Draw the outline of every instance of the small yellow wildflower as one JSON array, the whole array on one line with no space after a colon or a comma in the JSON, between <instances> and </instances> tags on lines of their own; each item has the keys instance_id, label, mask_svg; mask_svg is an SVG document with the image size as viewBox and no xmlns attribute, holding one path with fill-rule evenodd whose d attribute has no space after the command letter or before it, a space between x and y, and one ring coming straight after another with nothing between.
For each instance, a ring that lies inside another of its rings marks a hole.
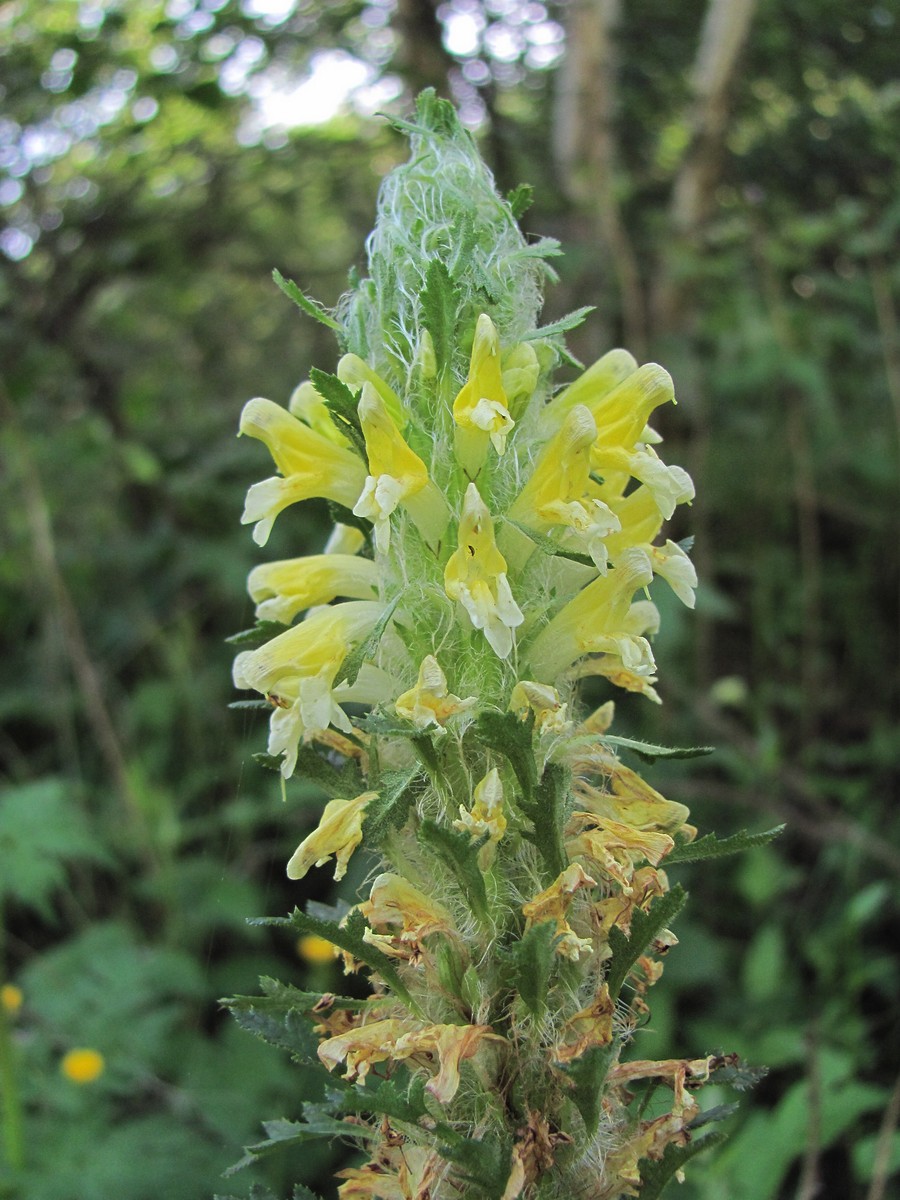
<instances>
[{"instance_id":1,"label":"small yellow wildflower","mask_svg":"<svg viewBox=\"0 0 900 1200\"><path fill-rule=\"evenodd\" d=\"M496 544L492 518L475 485L471 483L467 488L458 533L458 550L452 554L445 567L445 588L449 597L461 603L475 628L483 631L494 652L501 658L508 658L513 648L513 630L524 622L524 616L514 599L506 576L507 564Z\"/></svg>"},{"instance_id":2,"label":"small yellow wildflower","mask_svg":"<svg viewBox=\"0 0 900 1200\"><path fill-rule=\"evenodd\" d=\"M246 404L241 414L240 433L259 438L268 448L282 477L273 477L250 486L241 523L255 523L253 538L260 545L265 545L275 519L283 509L296 502L314 497L324 497L348 507L353 505L365 481L364 469L357 455L316 432L280 406L264 398L254 398Z\"/></svg>"},{"instance_id":3,"label":"small yellow wildflower","mask_svg":"<svg viewBox=\"0 0 900 1200\"><path fill-rule=\"evenodd\" d=\"M423 461L408 446L379 393L371 383L365 382L358 408L370 469L363 488L353 507L354 514L374 521L376 549L386 554L390 544L390 518L400 503L408 501L425 488L429 481L427 469Z\"/></svg>"},{"instance_id":4,"label":"small yellow wildflower","mask_svg":"<svg viewBox=\"0 0 900 1200\"><path fill-rule=\"evenodd\" d=\"M60 1063L60 1069L63 1075L72 1082L78 1085L83 1085L91 1083L98 1079L105 1069L105 1061L103 1055L97 1050L90 1048L75 1048L66 1053Z\"/></svg>"},{"instance_id":5,"label":"small yellow wildflower","mask_svg":"<svg viewBox=\"0 0 900 1200\"><path fill-rule=\"evenodd\" d=\"M366 805L378 795L374 792L366 792L351 800L335 798L326 805L318 827L300 844L288 863L287 872L288 878L295 880L302 879L313 865L321 866L333 856L336 860L335 881L344 877L350 857L362 840L362 828Z\"/></svg>"},{"instance_id":6,"label":"small yellow wildflower","mask_svg":"<svg viewBox=\"0 0 900 1200\"><path fill-rule=\"evenodd\" d=\"M256 618L289 624L301 610L329 603L339 596L363 600L377 599L379 577L374 561L350 554L324 553L304 557L261 564L251 571L248 578L248 590L256 605Z\"/></svg>"},{"instance_id":7,"label":"small yellow wildflower","mask_svg":"<svg viewBox=\"0 0 900 1200\"><path fill-rule=\"evenodd\" d=\"M463 804L459 806L460 819L453 821L453 826L462 832L467 832L477 839L487 835L489 840L479 851L479 864L482 870L486 870L493 860L496 844L502 839L507 827L507 820L504 814L503 788L498 769L493 767L474 788L472 808L468 811Z\"/></svg>"},{"instance_id":8,"label":"small yellow wildflower","mask_svg":"<svg viewBox=\"0 0 900 1200\"><path fill-rule=\"evenodd\" d=\"M459 698L449 692L446 677L434 656L426 655L421 662L416 685L398 697L394 704L399 715L411 721L420 729L432 728L438 733L445 732L443 726L450 717L470 709L477 703L477 697Z\"/></svg>"},{"instance_id":9,"label":"small yellow wildflower","mask_svg":"<svg viewBox=\"0 0 900 1200\"><path fill-rule=\"evenodd\" d=\"M14 1016L18 1013L22 1006L24 998L21 989L15 985L7 983L0 987L0 1003L5 1011L10 1015Z\"/></svg>"},{"instance_id":10,"label":"small yellow wildflower","mask_svg":"<svg viewBox=\"0 0 900 1200\"><path fill-rule=\"evenodd\" d=\"M522 907L522 911L527 920L527 927L548 920L555 920L557 933L561 939L556 948L556 952L566 958L577 960L581 953L590 953L593 947L591 940L577 936L567 922L567 912L578 889L596 887L596 881L578 864L572 863L561 873L551 885Z\"/></svg>"},{"instance_id":11,"label":"small yellow wildflower","mask_svg":"<svg viewBox=\"0 0 900 1200\"><path fill-rule=\"evenodd\" d=\"M297 951L300 957L310 964L316 966L329 964L335 960L335 947L326 939L310 933L299 938L297 942Z\"/></svg>"},{"instance_id":12,"label":"small yellow wildflower","mask_svg":"<svg viewBox=\"0 0 900 1200\"><path fill-rule=\"evenodd\" d=\"M472 349L468 379L454 401L453 416L458 427L457 454L464 468L477 470L483 460L489 439L498 455L502 455L506 447L506 438L515 424L509 412L507 395L503 385L499 339L496 328L488 315L482 313L478 318Z\"/></svg>"}]
</instances>

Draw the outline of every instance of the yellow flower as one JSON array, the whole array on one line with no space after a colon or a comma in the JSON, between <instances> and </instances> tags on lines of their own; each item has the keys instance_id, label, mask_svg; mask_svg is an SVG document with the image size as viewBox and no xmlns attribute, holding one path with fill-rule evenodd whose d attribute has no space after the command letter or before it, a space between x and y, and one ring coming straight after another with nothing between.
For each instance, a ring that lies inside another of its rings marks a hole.
<instances>
[{"instance_id":1,"label":"yellow flower","mask_svg":"<svg viewBox=\"0 0 900 1200\"><path fill-rule=\"evenodd\" d=\"M478 317L473 344L467 381L454 401L453 416L458 427L457 456L464 468L471 472L481 466L489 439L499 456L505 452L507 436L515 424L509 412L507 395L504 389L498 334L490 318L485 313Z\"/></svg>"},{"instance_id":2,"label":"yellow flower","mask_svg":"<svg viewBox=\"0 0 900 1200\"><path fill-rule=\"evenodd\" d=\"M610 351L585 370L576 380L565 388L546 405L543 414L543 424L545 428L558 428L569 411L576 405L595 405L605 396L614 390L638 369L637 361L628 351L618 348Z\"/></svg>"},{"instance_id":3,"label":"yellow flower","mask_svg":"<svg viewBox=\"0 0 900 1200\"><path fill-rule=\"evenodd\" d=\"M353 601L318 610L306 620L281 634L256 650L240 653L235 660L233 670L235 687L251 688L267 696L275 707L271 720L268 752L273 755L285 754L281 772L289 778L296 764L299 739L328 727L332 722L348 733L352 727L337 701L355 697L359 692L348 687L332 691L336 676L351 647L369 632L382 613L381 605L375 602ZM366 678L376 680L370 671L361 673L363 691Z\"/></svg>"},{"instance_id":4,"label":"yellow flower","mask_svg":"<svg viewBox=\"0 0 900 1200\"><path fill-rule=\"evenodd\" d=\"M310 933L299 938L297 942L297 951L300 957L312 965L327 965L335 960L335 947L326 939Z\"/></svg>"},{"instance_id":5,"label":"yellow flower","mask_svg":"<svg viewBox=\"0 0 900 1200\"><path fill-rule=\"evenodd\" d=\"M522 719L526 719L529 711L534 713L536 726L542 733L562 733L567 730L569 723L567 719L567 704L562 703L558 692L554 687L528 680L520 680L512 690L509 707Z\"/></svg>"},{"instance_id":6,"label":"yellow flower","mask_svg":"<svg viewBox=\"0 0 900 1200\"><path fill-rule=\"evenodd\" d=\"M606 983L602 983L590 1005L575 1014L565 1022L563 1029L564 1036L570 1033L575 1033L575 1040L567 1040L555 1048L554 1061L558 1063L568 1063L582 1055L587 1050L596 1046L610 1045L613 1037L613 1022L615 1006Z\"/></svg>"},{"instance_id":7,"label":"yellow flower","mask_svg":"<svg viewBox=\"0 0 900 1200\"><path fill-rule=\"evenodd\" d=\"M304 381L293 392L288 402L288 411L325 439L341 447L348 447L351 443L337 427L324 400L311 381Z\"/></svg>"},{"instance_id":8,"label":"yellow flower","mask_svg":"<svg viewBox=\"0 0 900 1200\"><path fill-rule=\"evenodd\" d=\"M93 1082L105 1071L105 1061L103 1055L95 1049L87 1048L77 1048L66 1053L60 1063L60 1069L64 1076L74 1083L80 1085L85 1085Z\"/></svg>"},{"instance_id":9,"label":"yellow flower","mask_svg":"<svg viewBox=\"0 0 900 1200\"><path fill-rule=\"evenodd\" d=\"M436 1055L438 1059L438 1074L426 1084L426 1089L441 1103L445 1104L452 1100L458 1089L460 1081L460 1064L475 1055L484 1039L503 1040L493 1033L489 1025L467 1025L437 1024L425 1027L419 1031L406 1033L398 1039L395 1049L396 1057L417 1057L421 1055Z\"/></svg>"},{"instance_id":10,"label":"yellow flower","mask_svg":"<svg viewBox=\"0 0 900 1200\"><path fill-rule=\"evenodd\" d=\"M367 381L363 387L358 409L366 446L369 468L362 491L353 507L354 514L374 521L376 549L386 553L390 543L390 517L402 502L426 539L438 536L446 520L447 512L445 502L429 479L426 465L412 450L404 439L378 391Z\"/></svg>"},{"instance_id":11,"label":"yellow flower","mask_svg":"<svg viewBox=\"0 0 900 1200\"><path fill-rule=\"evenodd\" d=\"M444 1161L437 1152L400 1138L390 1142L383 1142L378 1148L374 1159L360 1168L347 1168L336 1173L336 1177L346 1181L338 1189L339 1200L424 1200L433 1195L444 1169Z\"/></svg>"},{"instance_id":12,"label":"yellow flower","mask_svg":"<svg viewBox=\"0 0 900 1200\"><path fill-rule=\"evenodd\" d=\"M581 832L567 841L566 848L571 858L584 857L591 861L603 875L616 884L626 896L632 894L636 863L646 861L656 867L674 845L673 837L657 831L638 830L628 824L586 812L574 812L572 816L573 824L583 827Z\"/></svg>"},{"instance_id":13,"label":"yellow flower","mask_svg":"<svg viewBox=\"0 0 900 1200\"><path fill-rule=\"evenodd\" d=\"M557 954L576 961L582 953L590 953L593 948L592 940L578 938L567 922L567 913L576 892L582 888L593 888L597 883L579 864L571 863L550 886L524 905L522 911L527 920L527 928L547 920L555 920L557 934L561 939L556 948Z\"/></svg>"},{"instance_id":14,"label":"yellow flower","mask_svg":"<svg viewBox=\"0 0 900 1200\"><path fill-rule=\"evenodd\" d=\"M321 866L334 855L336 862L334 879L338 881L345 875L349 859L362 840L362 828L366 805L378 796L376 792L366 792L351 800L336 798L327 803L318 827L298 846L287 866L288 879L301 880L313 865Z\"/></svg>"},{"instance_id":15,"label":"yellow flower","mask_svg":"<svg viewBox=\"0 0 900 1200\"><path fill-rule=\"evenodd\" d=\"M327 553L261 564L252 570L248 578L248 590L256 605L256 617L289 624L300 610L329 603L338 596L372 600L377 599L379 574L373 561L350 554Z\"/></svg>"},{"instance_id":16,"label":"yellow flower","mask_svg":"<svg viewBox=\"0 0 900 1200\"><path fill-rule=\"evenodd\" d=\"M463 804L459 806L460 819L453 822L454 827L463 832L469 832L476 840L488 834L488 841L479 851L479 863L483 871L489 868L496 844L502 839L507 827L503 801L503 788L497 768L492 768L474 788L472 808L468 811Z\"/></svg>"},{"instance_id":17,"label":"yellow flower","mask_svg":"<svg viewBox=\"0 0 900 1200\"><path fill-rule=\"evenodd\" d=\"M536 388L540 374L540 364L536 353L531 343L523 342L515 345L501 355L501 386L507 398L507 405L510 413L516 412L519 406L530 399Z\"/></svg>"},{"instance_id":18,"label":"yellow flower","mask_svg":"<svg viewBox=\"0 0 900 1200\"><path fill-rule=\"evenodd\" d=\"M542 450L528 481L511 508L510 516L541 533L557 530L564 533L568 542L588 553L602 575L607 572L607 551L605 543L607 536L621 528L620 519L606 503L590 493L597 488L590 479L592 450L598 434L596 423L588 408L579 404L568 413L561 427Z\"/></svg>"},{"instance_id":19,"label":"yellow flower","mask_svg":"<svg viewBox=\"0 0 900 1200\"><path fill-rule=\"evenodd\" d=\"M496 545L492 519L475 486L472 482L467 488L458 533L458 549L448 560L445 570L445 588L449 597L461 603L475 628L483 631L494 652L501 658L509 657L513 647L513 630L524 621L524 616L513 598L506 575L507 563Z\"/></svg>"},{"instance_id":20,"label":"yellow flower","mask_svg":"<svg viewBox=\"0 0 900 1200\"><path fill-rule=\"evenodd\" d=\"M621 555L614 570L590 583L551 620L529 648L526 657L536 677L552 680L573 661L587 653L601 651L619 656L625 668L632 671L644 672L654 667L653 654L645 637L633 633L629 621L632 597L637 590L652 582L652 568L647 554L639 549L631 549Z\"/></svg>"},{"instance_id":21,"label":"yellow flower","mask_svg":"<svg viewBox=\"0 0 900 1200\"><path fill-rule=\"evenodd\" d=\"M320 1059L330 1072L340 1063L346 1061L346 1078L350 1080L358 1076L360 1083L365 1079L372 1065L394 1058L397 1040L402 1036L406 1022L394 1018L372 1022L321 1042L317 1051Z\"/></svg>"},{"instance_id":22,"label":"yellow flower","mask_svg":"<svg viewBox=\"0 0 900 1200\"><path fill-rule=\"evenodd\" d=\"M372 885L369 900L358 906L372 928L364 932L364 939L392 956L409 959L416 958L421 952L423 939L436 932L449 932L453 927L452 918L445 908L398 875L387 872L379 875ZM385 934L374 932L381 928L393 929L399 927L396 932Z\"/></svg>"},{"instance_id":23,"label":"yellow flower","mask_svg":"<svg viewBox=\"0 0 900 1200\"><path fill-rule=\"evenodd\" d=\"M357 354L349 353L343 356L338 363L337 372L338 377L343 383L352 388L362 390L368 382L377 391L389 414L398 427L403 428L407 422L400 398L392 388L361 358Z\"/></svg>"},{"instance_id":24,"label":"yellow flower","mask_svg":"<svg viewBox=\"0 0 900 1200\"><path fill-rule=\"evenodd\" d=\"M21 1008L23 1003L23 994L20 988L15 985L7 983L0 987L0 1004L6 1012L13 1016L17 1014Z\"/></svg>"},{"instance_id":25,"label":"yellow flower","mask_svg":"<svg viewBox=\"0 0 900 1200\"><path fill-rule=\"evenodd\" d=\"M349 507L354 503L365 480L364 468L356 455L313 430L277 404L262 398L256 398L245 404L240 421L240 433L259 438L268 448L282 477L273 477L250 486L241 523L256 523L252 536L259 546L265 544L277 515L290 504L313 497L323 497Z\"/></svg>"},{"instance_id":26,"label":"yellow flower","mask_svg":"<svg viewBox=\"0 0 900 1200\"><path fill-rule=\"evenodd\" d=\"M478 702L476 697L461 699L449 692L446 676L433 655L426 655L420 666L416 685L398 697L394 705L399 715L411 721L420 729L434 727L439 734L444 732L443 726L450 717L470 709Z\"/></svg>"}]
</instances>

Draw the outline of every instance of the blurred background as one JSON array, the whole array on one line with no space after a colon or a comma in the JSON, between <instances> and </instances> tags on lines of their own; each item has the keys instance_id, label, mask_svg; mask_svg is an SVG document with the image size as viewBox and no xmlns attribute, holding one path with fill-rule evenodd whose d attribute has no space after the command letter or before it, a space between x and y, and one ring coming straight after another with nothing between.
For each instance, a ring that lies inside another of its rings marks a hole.
<instances>
[{"instance_id":1,"label":"blurred background","mask_svg":"<svg viewBox=\"0 0 900 1200\"><path fill-rule=\"evenodd\" d=\"M725 1150L691 1165L683 1200L877 1200L897 1194L900 1043L897 942L900 427L900 79L900 10L887 0L568 0L8 0L0 5L0 421L2 521L0 803L2 1195L23 1200L194 1200L264 1182L280 1198L295 1179L319 1188L342 1151L328 1145L221 1180L266 1117L297 1117L304 1072L225 1018L218 997L255 991L260 973L323 989L347 986L315 947L245 922L330 893L327 870L297 886L284 878L284 861L316 818L318 796L296 779L286 788L251 759L265 744L265 716L229 709L231 648L223 640L253 622L244 577L261 555L238 523L247 486L271 470L264 449L234 438L242 402L258 393L283 403L313 364L330 370L337 351L328 331L305 318L271 284L273 266L331 305L362 258L380 177L406 155L405 143L377 113L408 114L414 92L429 84L458 102L504 192L524 180L537 190L523 228L562 239L561 282L548 294L547 321L587 302L598 307L569 345L587 363L618 343L671 369L680 403L660 417L667 459L691 470L698 500L679 515L675 537L693 535L701 585L695 614L667 602L657 646L663 707L617 696L617 732L668 744L715 744L713 757L644 768L654 786L690 806L703 832L788 826L774 845L721 863L671 869L693 894L636 1051L645 1058L734 1050L770 1072L736 1114ZM266 559L319 547L328 515L311 503L280 518ZM360 861L341 886L350 898L368 865Z\"/></svg>"}]
</instances>

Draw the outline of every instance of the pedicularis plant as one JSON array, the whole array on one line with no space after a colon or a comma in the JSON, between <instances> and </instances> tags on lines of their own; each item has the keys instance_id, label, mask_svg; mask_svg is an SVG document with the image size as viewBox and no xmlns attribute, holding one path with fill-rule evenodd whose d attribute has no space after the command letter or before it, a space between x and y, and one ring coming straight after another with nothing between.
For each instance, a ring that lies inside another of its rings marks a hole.
<instances>
[{"instance_id":1,"label":"pedicularis plant","mask_svg":"<svg viewBox=\"0 0 900 1200\"><path fill-rule=\"evenodd\" d=\"M336 529L321 554L259 565L248 578L260 623L234 664L236 685L262 693L271 709L268 755L286 779L301 772L332 797L287 866L293 880L334 858L338 880L361 843L379 859L361 902L342 912L315 906L277 922L332 942L349 972L367 971L372 993L364 999L306 992L264 979L264 996L229 1001L242 1024L317 1065L325 1085L298 1121L275 1121L245 1162L277 1146L315 1136L358 1139L368 1160L339 1172L341 1198L653 1197L710 1136L694 1091L709 1079L740 1075L731 1056L650 1062L632 1054L684 894L666 878L662 863L717 854L759 838L695 841L686 806L665 799L617 757L622 746L652 758L668 752L611 734L612 700L588 716L578 711L577 681L591 676L657 701L652 638L660 617L647 591L658 575L691 607L696 574L684 547L660 536L665 521L694 494L688 473L660 458L650 415L674 397L667 371L615 349L559 391L550 373L566 355L562 338L585 314L538 328L541 289L556 242L527 242L517 227L528 189L503 200L451 105L425 92L410 124L411 159L385 179L368 252L369 272L330 314L278 276L299 306L334 329L343 350L335 375L314 369L285 407L258 397L243 409L240 431L265 443L280 474L250 487L244 517L261 546L285 506L322 496L335 506Z\"/></svg>"}]
</instances>

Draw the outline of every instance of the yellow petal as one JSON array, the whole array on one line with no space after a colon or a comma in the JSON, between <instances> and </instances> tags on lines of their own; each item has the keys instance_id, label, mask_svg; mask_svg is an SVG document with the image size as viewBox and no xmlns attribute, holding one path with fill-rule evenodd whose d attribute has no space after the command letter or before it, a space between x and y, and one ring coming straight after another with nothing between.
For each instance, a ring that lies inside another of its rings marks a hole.
<instances>
[{"instance_id":1,"label":"yellow petal","mask_svg":"<svg viewBox=\"0 0 900 1200\"><path fill-rule=\"evenodd\" d=\"M295 880L302 879L313 865L321 866L332 857L336 858L335 880L340 880L345 874L349 858L362 840L362 828L366 805L378 796L376 792L366 792L351 800L335 798L326 805L318 827L300 844L288 863L287 872L288 878Z\"/></svg>"}]
</instances>

